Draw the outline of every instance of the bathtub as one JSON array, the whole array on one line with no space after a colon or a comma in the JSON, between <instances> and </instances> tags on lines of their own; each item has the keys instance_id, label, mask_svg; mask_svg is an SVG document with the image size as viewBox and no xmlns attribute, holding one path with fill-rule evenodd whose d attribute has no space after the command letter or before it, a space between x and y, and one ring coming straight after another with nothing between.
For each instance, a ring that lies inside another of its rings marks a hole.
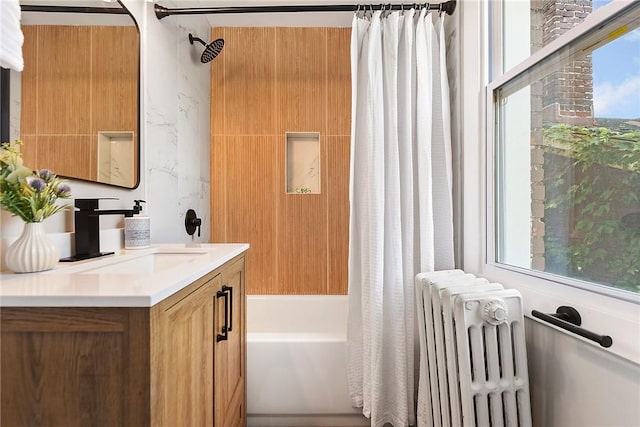
<instances>
[{"instance_id":1,"label":"bathtub","mask_svg":"<svg viewBox=\"0 0 640 427\"><path fill-rule=\"evenodd\" d=\"M348 390L346 372L346 340L347 296L251 296L247 298L247 402L248 426L259 427L279 426L365 426L369 424L358 409L352 408Z\"/></svg>"}]
</instances>

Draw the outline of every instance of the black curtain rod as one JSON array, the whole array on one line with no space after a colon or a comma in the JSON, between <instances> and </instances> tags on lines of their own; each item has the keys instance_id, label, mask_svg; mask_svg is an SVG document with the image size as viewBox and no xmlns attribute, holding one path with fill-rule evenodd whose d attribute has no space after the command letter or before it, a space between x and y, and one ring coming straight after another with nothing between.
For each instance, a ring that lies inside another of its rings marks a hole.
<instances>
[{"instance_id":1,"label":"black curtain rod","mask_svg":"<svg viewBox=\"0 0 640 427\"><path fill-rule=\"evenodd\" d=\"M226 7L196 8L167 8L156 3L154 8L157 19L161 19L170 15L205 14L227 14L250 13L278 13L301 12L355 12L359 10L381 9L388 10L401 10L420 7L425 7L430 10L437 10L452 15L456 7L456 0L450 0L445 2L436 4L422 3L393 4L367 5L362 4L338 5L293 5L271 6L248 6Z\"/></svg>"},{"instance_id":2,"label":"black curtain rod","mask_svg":"<svg viewBox=\"0 0 640 427\"><path fill-rule=\"evenodd\" d=\"M87 7L65 6L37 5L21 5L21 12L37 12L60 13L83 13L106 14L128 14L128 12L121 8L97 7Z\"/></svg>"}]
</instances>

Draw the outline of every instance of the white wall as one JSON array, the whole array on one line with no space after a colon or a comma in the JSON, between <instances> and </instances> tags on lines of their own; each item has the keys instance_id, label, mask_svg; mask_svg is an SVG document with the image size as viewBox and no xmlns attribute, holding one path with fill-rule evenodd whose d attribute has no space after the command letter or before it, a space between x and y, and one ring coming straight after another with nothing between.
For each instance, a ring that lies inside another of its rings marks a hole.
<instances>
[{"instance_id":1,"label":"white wall","mask_svg":"<svg viewBox=\"0 0 640 427\"><path fill-rule=\"evenodd\" d=\"M171 17L158 21L153 13L153 4L142 0L122 0L137 21L140 30L141 50L141 115L140 119L141 163L140 186L136 189L130 190L74 180L68 180L75 198L114 197L118 201L102 201L100 207L108 209L131 208L134 199L146 199L145 211L151 218L152 243L171 242L209 241L209 146L210 142L209 119L210 92L209 67L200 63L198 47L188 45L188 32L194 32L204 39L209 38L210 26L204 17L177 18ZM60 248L62 256L70 255L73 226L73 212L59 213L45 221L45 226ZM102 250L112 250L122 247L123 218L118 216L100 218L103 230ZM22 232L22 221L2 210L0 226L0 255L4 269L3 250ZM193 208L202 219L201 238L187 236L184 227L184 215L188 208Z\"/></svg>"},{"instance_id":2,"label":"white wall","mask_svg":"<svg viewBox=\"0 0 640 427\"><path fill-rule=\"evenodd\" d=\"M536 321L528 320L525 325L526 331L532 406L534 425L542 427L578 427L596 427L608 426L615 427L636 426L640 425L640 372L638 366L605 350L553 329Z\"/></svg>"},{"instance_id":3,"label":"white wall","mask_svg":"<svg viewBox=\"0 0 640 427\"><path fill-rule=\"evenodd\" d=\"M542 427L565 427L640 426L640 366L596 345L529 318L526 323L527 345L534 425ZM521 288L522 282L499 276L486 265L487 228L486 223L486 178L487 158L484 137L485 122L484 89L487 77L486 62L488 55L485 43L487 39L484 26L486 1L464 0L458 3L457 13L461 13L461 41L462 83L461 95L463 115L463 164L464 184L463 188L464 270L503 282L506 287ZM595 301L602 297L585 291L579 298ZM548 311L543 302L554 298L540 296L538 309ZM624 333L638 336L637 331L630 330ZM615 306L616 302L608 301L603 306ZM615 335L621 331L598 331ZM561 301L568 306L576 301ZM541 283L540 288L547 286ZM628 343L617 343L624 346Z\"/></svg>"}]
</instances>

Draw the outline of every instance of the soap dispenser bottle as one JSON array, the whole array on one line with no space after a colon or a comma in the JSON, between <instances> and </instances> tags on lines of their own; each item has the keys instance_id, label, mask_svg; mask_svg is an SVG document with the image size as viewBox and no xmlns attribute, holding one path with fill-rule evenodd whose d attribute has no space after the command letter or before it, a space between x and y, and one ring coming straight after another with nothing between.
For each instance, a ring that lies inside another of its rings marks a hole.
<instances>
[{"instance_id":1,"label":"soap dispenser bottle","mask_svg":"<svg viewBox=\"0 0 640 427\"><path fill-rule=\"evenodd\" d=\"M147 216L139 214L124 218L125 226L124 232L125 240L125 249L142 249L150 247L150 218ZM143 200L134 200L136 210L140 212L142 211L141 203L147 203Z\"/></svg>"}]
</instances>

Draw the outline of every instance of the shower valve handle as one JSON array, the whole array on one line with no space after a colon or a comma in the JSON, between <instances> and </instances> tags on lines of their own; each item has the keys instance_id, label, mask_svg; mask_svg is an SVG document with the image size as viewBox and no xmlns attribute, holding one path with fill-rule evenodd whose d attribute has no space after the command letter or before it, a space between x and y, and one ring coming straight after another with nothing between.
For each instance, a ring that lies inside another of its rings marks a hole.
<instances>
[{"instance_id":1,"label":"shower valve handle","mask_svg":"<svg viewBox=\"0 0 640 427\"><path fill-rule=\"evenodd\" d=\"M189 209L186 213L185 218L185 227L187 234L193 236L197 230L199 238L200 236L200 231L202 222L201 218L198 218L197 215L193 209Z\"/></svg>"}]
</instances>

